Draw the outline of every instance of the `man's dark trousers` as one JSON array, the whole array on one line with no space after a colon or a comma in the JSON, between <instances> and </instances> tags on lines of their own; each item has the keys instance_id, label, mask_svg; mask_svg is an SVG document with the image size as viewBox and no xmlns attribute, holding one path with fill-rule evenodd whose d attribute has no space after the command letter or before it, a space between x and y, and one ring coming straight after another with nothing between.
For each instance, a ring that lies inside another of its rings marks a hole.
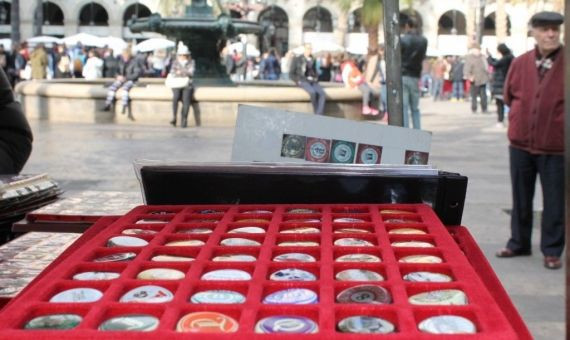
<instances>
[{"instance_id":1,"label":"man's dark trousers","mask_svg":"<svg viewBox=\"0 0 570 340\"><path fill-rule=\"evenodd\" d=\"M325 93L322 87L316 82L299 81L298 85L302 88L309 93L311 100L313 108L314 113L318 115L323 115L325 106Z\"/></svg>"},{"instance_id":2,"label":"man's dark trousers","mask_svg":"<svg viewBox=\"0 0 570 340\"><path fill-rule=\"evenodd\" d=\"M471 109L474 114L477 110L477 98L480 97L481 107L483 113L487 112L487 97L486 86L485 84L481 85L476 85L473 83L471 83L470 91L471 99Z\"/></svg>"},{"instance_id":3,"label":"man's dark trousers","mask_svg":"<svg viewBox=\"0 0 570 340\"><path fill-rule=\"evenodd\" d=\"M516 252L527 252L531 250L532 219L533 213L533 199L537 173L540 177L543 196L543 211L541 225L541 237L540 248L544 256L553 256L560 257L564 247L565 234L564 213L564 160L562 155L532 154L528 152L511 146L509 150L510 156L510 165L512 188L513 209L511 219L511 237L506 247Z\"/></svg>"}]
</instances>

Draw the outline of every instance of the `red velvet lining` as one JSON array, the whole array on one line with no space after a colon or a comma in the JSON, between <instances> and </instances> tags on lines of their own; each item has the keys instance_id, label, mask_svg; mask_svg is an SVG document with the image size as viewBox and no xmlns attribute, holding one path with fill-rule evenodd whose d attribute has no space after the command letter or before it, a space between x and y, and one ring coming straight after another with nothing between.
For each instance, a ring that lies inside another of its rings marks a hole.
<instances>
[{"instance_id":1,"label":"red velvet lining","mask_svg":"<svg viewBox=\"0 0 570 340\"><path fill-rule=\"evenodd\" d=\"M448 339L521 339L532 338L484 257L465 229L450 229L459 241L459 246L429 207L424 205L336 205L168 206L140 206L113 223L98 223L94 226L0 313L0 339L77 339L81 338L136 340L149 337L176 339L187 338L189 334L175 332L177 321L187 313L199 311L216 311L235 318L240 324L238 333L219 335L196 334L201 339L264 339L269 336L254 333L255 322L267 316L292 314L309 317L319 325L319 333L310 335L295 335L295 338L318 339L333 338L352 339L375 338L369 335L354 335L337 332L336 324L344 318L356 315L368 315L382 317L395 324L397 333L381 337L389 339L440 339L440 336L421 333L416 325L427 317L444 314L464 316L473 321L478 329L477 335L444 336ZM334 277L340 270L357 268L371 270L383 275L386 280L375 283L389 290L394 303L385 305L336 304L335 298L343 289L363 283L336 281ZM93 263L94 258L118 252L132 251L132 248L106 248L107 240L133 225L160 231L157 235L138 236L151 242L147 247L136 249L137 257L130 262L108 263ZM101 332L96 329L105 319L126 314L149 314L161 319L158 329L150 333L126 332ZM469 298L467 306L414 306L407 301L410 295L430 290L447 288L462 289ZM84 317L77 329L65 331L31 331L20 329L31 318L52 313L75 313ZM172 302L161 304L119 303L120 297L132 288L147 284L160 285L175 294ZM267 305L262 303L263 297L278 290L294 287L311 289L318 294L319 303L311 305ZM246 303L237 305L218 305L192 304L188 301L194 293L210 289L232 289L246 295ZM86 304L57 304L48 302L53 295L62 290L77 287L88 287L100 289L104 294L102 300ZM158 267L173 268L186 272L185 279L170 281L149 281L135 279L141 270ZM283 268L299 268L313 273L318 281L298 282L269 281L270 273ZM244 270L252 275L251 281L203 281L199 278L208 271L229 268ZM450 275L455 281L447 283L416 283L403 281L402 276L415 270L429 270ZM120 279L100 282L69 280L77 272L96 269L121 272ZM317 258L317 263L286 263L272 262L272 257L287 252L305 252ZM383 260L379 263L359 263L333 262L336 257L351 253L375 254ZM331 222L338 217L360 218L367 221L361 224L363 229L374 230L374 234L339 234L332 231L344 227L359 228L359 223ZM445 260L440 264L409 264L397 262L400 257L415 254L437 255ZM242 237L262 242L262 247L235 247L221 246L219 241L229 237ZM344 236L365 239L378 246L372 247L341 247L332 245L334 241ZM214 256L233 253L257 256L257 262L212 262ZM196 257L194 262L151 262L150 258L159 254ZM403 240L427 241L435 248L394 248L389 243ZM227 230L246 225L257 225L267 230L267 234L228 234ZM321 234L282 234L280 230L289 229L294 224L301 226L315 226L321 230ZM204 247L167 247L163 244L179 239L199 239L207 243ZM396 227L415 227L427 231L429 235L394 235L387 232ZM180 234L175 231L202 226L213 228L212 234ZM310 241L319 243L320 247L282 247L279 242ZM318 209L318 214L302 214L286 213L290 208L306 208ZM379 214L381 209L413 211L415 215ZM386 224L383 220L402 218L416 221L411 223ZM135 223L144 219L162 220L167 224ZM198 214L203 209L215 209L226 213ZM298 219L318 219L322 222L290 222ZM247 213L247 210L269 210L273 213ZM292 339L292 335L270 336L276 339ZM202 219L217 219L217 223L197 221ZM269 222L244 220L265 218ZM163 210L169 214L155 214Z\"/></svg>"}]
</instances>

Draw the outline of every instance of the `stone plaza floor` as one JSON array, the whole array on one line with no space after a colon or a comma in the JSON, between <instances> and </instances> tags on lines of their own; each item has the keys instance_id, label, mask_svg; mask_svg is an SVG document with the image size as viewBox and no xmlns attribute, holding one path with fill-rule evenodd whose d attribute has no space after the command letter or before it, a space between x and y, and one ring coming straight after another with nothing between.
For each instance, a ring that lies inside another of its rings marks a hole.
<instances>
[{"instance_id":1,"label":"stone plaza floor","mask_svg":"<svg viewBox=\"0 0 570 340\"><path fill-rule=\"evenodd\" d=\"M463 223L472 233L502 282L533 335L537 339L563 339L565 334L565 269L554 271L544 269L539 248L539 230L533 237L533 256L513 259L496 259L493 254L496 250L503 247L509 235L509 217L505 210L510 209L511 200L508 155L508 144L505 128L496 128L496 114L471 114L468 103L434 102L428 98L421 100L422 125L425 130L432 131L433 135L430 163L445 171L456 172L467 176L469 180ZM118 125L95 124L51 123L46 121L30 121L35 137L33 154L25 168L24 173L48 172L68 192L87 190L140 192L132 163L136 159L180 160L205 162L230 160L233 134L233 128L208 127L180 129L169 126L140 126L135 123ZM541 208L541 190L537 190L535 211Z\"/></svg>"}]
</instances>

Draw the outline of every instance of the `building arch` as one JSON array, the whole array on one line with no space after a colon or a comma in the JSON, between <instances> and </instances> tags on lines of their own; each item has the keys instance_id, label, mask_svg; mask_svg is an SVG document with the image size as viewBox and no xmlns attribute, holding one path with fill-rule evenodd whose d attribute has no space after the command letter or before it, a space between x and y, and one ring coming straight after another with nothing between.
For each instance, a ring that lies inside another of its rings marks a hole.
<instances>
[{"instance_id":1,"label":"building arch","mask_svg":"<svg viewBox=\"0 0 570 340\"><path fill-rule=\"evenodd\" d=\"M127 26L128 21L132 19L133 17L138 18L143 18L148 17L151 15L151 11L146 5L138 3L136 3L129 5L125 10L123 16L123 26Z\"/></svg>"},{"instance_id":2,"label":"building arch","mask_svg":"<svg viewBox=\"0 0 570 340\"><path fill-rule=\"evenodd\" d=\"M350 13L348 17L348 22L347 29L348 33L362 33L366 32L366 30L363 24L362 19L362 7L358 8L357 8Z\"/></svg>"},{"instance_id":3,"label":"building arch","mask_svg":"<svg viewBox=\"0 0 570 340\"><path fill-rule=\"evenodd\" d=\"M7 1L0 1L0 25L10 25L11 23L11 3Z\"/></svg>"},{"instance_id":4,"label":"building arch","mask_svg":"<svg viewBox=\"0 0 570 340\"><path fill-rule=\"evenodd\" d=\"M496 12L491 13L485 17L484 24L483 36L495 36L496 34ZM507 36L511 36L511 23L510 18L508 14L506 14L507 26Z\"/></svg>"},{"instance_id":5,"label":"building arch","mask_svg":"<svg viewBox=\"0 0 570 340\"><path fill-rule=\"evenodd\" d=\"M43 25L62 26L64 25L65 16L62 8L57 4L51 1L44 1L42 5L43 9Z\"/></svg>"},{"instance_id":6,"label":"building arch","mask_svg":"<svg viewBox=\"0 0 570 340\"><path fill-rule=\"evenodd\" d=\"M289 19L285 10L278 6L272 5L261 11L258 17L258 22L265 27L265 33L261 40L261 50L266 51L274 47L281 56L288 50L289 30Z\"/></svg>"},{"instance_id":7,"label":"building arch","mask_svg":"<svg viewBox=\"0 0 570 340\"><path fill-rule=\"evenodd\" d=\"M303 32L333 32L333 24L332 15L330 11L326 8L322 6L318 5L318 6L313 7L306 11L303 17Z\"/></svg>"},{"instance_id":8,"label":"building arch","mask_svg":"<svg viewBox=\"0 0 570 340\"><path fill-rule=\"evenodd\" d=\"M109 26L110 18L109 12L104 5L98 2L92 1L85 1L78 5L77 18L79 26Z\"/></svg>"},{"instance_id":9,"label":"building arch","mask_svg":"<svg viewBox=\"0 0 570 340\"><path fill-rule=\"evenodd\" d=\"M446 12L442 14L438 22L438 35L466 35L466 18L463 12L454 9Z\"/></svg>"}]
</instances>

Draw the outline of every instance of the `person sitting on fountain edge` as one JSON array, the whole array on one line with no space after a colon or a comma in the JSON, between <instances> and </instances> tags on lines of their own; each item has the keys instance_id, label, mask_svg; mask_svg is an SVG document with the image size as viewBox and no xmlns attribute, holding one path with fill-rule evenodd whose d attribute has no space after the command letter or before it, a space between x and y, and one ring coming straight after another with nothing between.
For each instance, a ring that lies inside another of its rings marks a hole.
<instances>
[{"instance_id":1,"label":"person sitting on fountain edge","mask_svg":"<svg viewBox=\"0 0 570 340\"><path fill-rule=\"evenodd\" d=\"M125 114L129 104L129 92L131 89L142 75L144 70L142 66L131 54L130 48L126 48L122 53L119 63L119 72L114 82L109 88L106 99L104 111L108 111L110 110L115 98L115 94L121 87L123 88L122 103L122 113ZM134 120L134 118L129 109L129 119Z\"/></svg>"},{"instance_id":2,"label":"person sitting on fountain edge","mask_svg":"<svg viewBox=\"0 0 570 340\"><path fill-rule=\"evenodd\" d=\"M290 68L290 79L294 81L296 85L304 89L310 96L314 113L318 115L323 115L325 106L325 93L322 87L318 83L318 77L316 64L316 60L312 55L312 48L311 44L304 44L304 54L295 57L292 62Z\"/></svg>"}]
</instances>

